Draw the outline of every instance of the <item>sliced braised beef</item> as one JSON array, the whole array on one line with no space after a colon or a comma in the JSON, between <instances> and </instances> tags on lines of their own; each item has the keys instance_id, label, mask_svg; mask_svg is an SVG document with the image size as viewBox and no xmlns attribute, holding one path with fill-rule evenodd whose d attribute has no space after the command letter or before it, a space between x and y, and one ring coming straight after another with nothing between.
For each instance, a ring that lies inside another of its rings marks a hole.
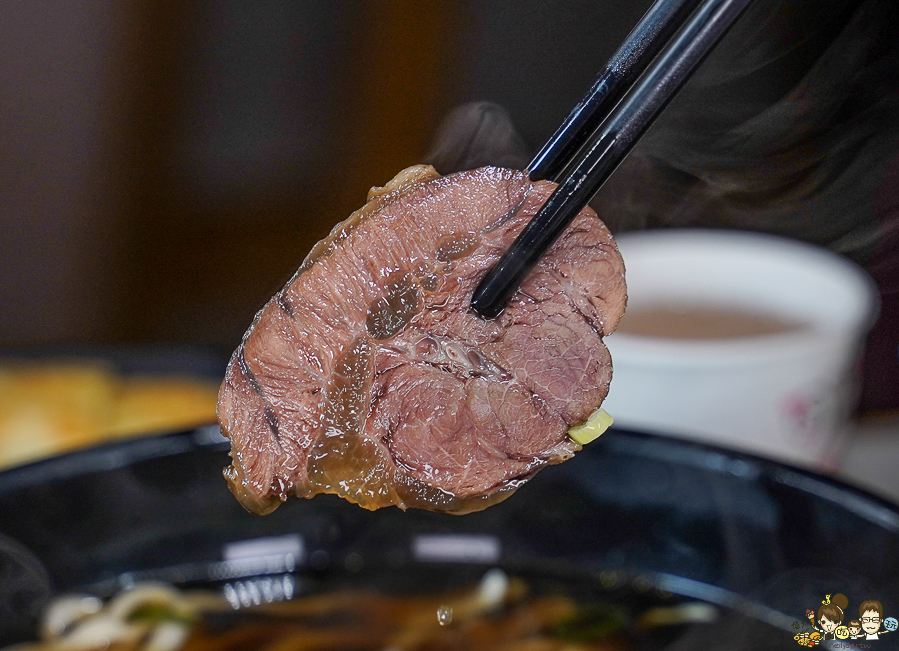
<instances>
[{"instance_id":1,"label":"sliced braised beef","mask_svg":"<svg viewBox=\"0 0 899 651\"><path fill-rule=\"evenodd\" d=\"M406 169L386 187L373 189L368 202L315 247L292 280L259 313L233 356L219 397L218 414L224 433L231 439L233 464L224 471L234 493L251 512L267 513L292 494L335 493L370 509L391 505L455 512L478 510L503 499L545 465L565 461L580 447L566 435L569 428L584 422L606 397L612 365L602 337L613 332L625 307L624 266L609 231L589 208L584 210L542 260L498 319L485 321L468 308L476 284L555 188L548 182L531 183L523 172L489 167L439 178L430 166Z\"/></svg>"}]
</instances>

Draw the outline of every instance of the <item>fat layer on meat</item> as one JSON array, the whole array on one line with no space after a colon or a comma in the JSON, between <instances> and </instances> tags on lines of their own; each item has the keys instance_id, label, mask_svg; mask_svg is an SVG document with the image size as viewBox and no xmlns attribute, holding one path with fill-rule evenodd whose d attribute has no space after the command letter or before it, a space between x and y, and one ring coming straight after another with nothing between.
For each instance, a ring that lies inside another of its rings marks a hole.
<instances>
[{"instance_id":1,"label":"fat layer on meat","mask_svg":"<svg viewBox=\"0 0 899 651\"><path fill-rule=\"evenodd\" d=\"M292 280L260 311L231 359L219 397L218 413L224 434L231 439L233 464L224 471L233 491L248 509L261 513L272 510L292 493L307 497L321 492L338 494L370 509L391 505L457 512L477 510L504 498L543 466L567 459L580 447L566 435L570 427L583 423L607 396L612 364L602 338L614 331L626 301L623 264L609 231L589 208L583 210L527 278L504 311L493 321L481 318L468 307L473 289L555 188L551 182L531 183L523 172L489 167L439 178L430 166L406 169L384 188L373 188L369 202L315 247Z\"/></svg>"}]
</instances>

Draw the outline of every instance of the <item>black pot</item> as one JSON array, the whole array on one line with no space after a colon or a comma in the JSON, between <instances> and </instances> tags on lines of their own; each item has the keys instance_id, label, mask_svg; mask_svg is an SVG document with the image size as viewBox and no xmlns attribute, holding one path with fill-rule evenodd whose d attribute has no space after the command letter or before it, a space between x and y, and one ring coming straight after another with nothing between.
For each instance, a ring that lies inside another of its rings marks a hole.
<instances>
[{"instance_id":1,"label":"black pot","mask_svg":"<svg viewBox=\"0 0 899 651\"><path fill-rule=\"evenodd\" d=\"M289 500L270 516L256 517L244 511L227 489L220 470L229 463L226 444L215 425L186 432L128 441L85 450L0 473L0 645L31 637L40 610L53 593L78 590L107 596L140 580L157 579L185 585L245 586L256 580L289 581L292 591L363 583L387 589L437 589L474 581L490 566L565 582L659 590L716 603L732 614L720 626L706 627L694 644L715 644L715 637L730 640L729 648L796 648L794 625L804 623L806 609L817 609L824 595L842 592L850 598L850 611L867 598L881 600L887 615L899 613L899 510L891 504L830 479L754 457L663 437L612 429L567 463L545 469L508 500L483 512L460 516L389 508L371 513L332 496ZM893 646L889 635L877 647Z\"/></svg>"}]
</instances>

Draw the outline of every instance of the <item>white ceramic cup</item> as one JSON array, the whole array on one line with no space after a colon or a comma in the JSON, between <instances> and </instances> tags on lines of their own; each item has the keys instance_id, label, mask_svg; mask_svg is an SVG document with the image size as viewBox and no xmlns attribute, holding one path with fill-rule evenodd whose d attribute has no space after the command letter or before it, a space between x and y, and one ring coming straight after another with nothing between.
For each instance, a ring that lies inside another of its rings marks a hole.
<instances>
[{"instance_id":1,"label":"white ceramic cup","mask_svg":"<svg viewBox=\"0 0 899 651\"><path fill-rule=\"evenodd\" d=\"M791 331L751 337L720 339L671 339L616 333L606 338L614 366L610 393L604 405L618 426L685 437L827 471L837 470L845 445L848 420L857 398L857 369L861 346L877 312L877 291L871 279L857 265L827 250L774 236L732 231L660 230L624 234L616 238L625 263L629 309L678 304L749 311L807 325Z\"/></svg>"}]
</instances>

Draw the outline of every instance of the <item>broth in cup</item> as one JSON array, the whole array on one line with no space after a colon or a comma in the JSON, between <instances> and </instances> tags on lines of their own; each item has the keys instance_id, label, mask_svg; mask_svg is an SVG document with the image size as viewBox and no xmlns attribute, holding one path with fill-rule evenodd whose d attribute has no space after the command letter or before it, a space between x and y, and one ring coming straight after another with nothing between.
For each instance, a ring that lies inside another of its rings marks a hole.
<instances>
[{"instance_id":1,"label":"broth in cup","mask_svg":"<svg viewBox=\"0 0 899 651\"><path fill-rule=\"evenodd\" d=\"M877 297L873 282L860 267L833 252L804 243L758 233L690 229L625 233L616 238L627 271L628 307L617 331L605 339L615 367L605 408L620 427L674 435L746 451L820 470L833 471L839 468L857 392L857 365L862 344L876 312Z\"/></svg>"},{"instance_id":2,"label":"broth in cup","mask_svg":"<svg viewBox=\"0 0 899 651\"><path fill-rule=\"evenodd\" d=\"M781 334L803 329L808 325L800 321L736 308L722 308L702 305L680 306L662 304L648 307L638 307L628 311L620 321L617 332L637 336L671 339L727 339Z\"/></svg>"}]
</instances>

